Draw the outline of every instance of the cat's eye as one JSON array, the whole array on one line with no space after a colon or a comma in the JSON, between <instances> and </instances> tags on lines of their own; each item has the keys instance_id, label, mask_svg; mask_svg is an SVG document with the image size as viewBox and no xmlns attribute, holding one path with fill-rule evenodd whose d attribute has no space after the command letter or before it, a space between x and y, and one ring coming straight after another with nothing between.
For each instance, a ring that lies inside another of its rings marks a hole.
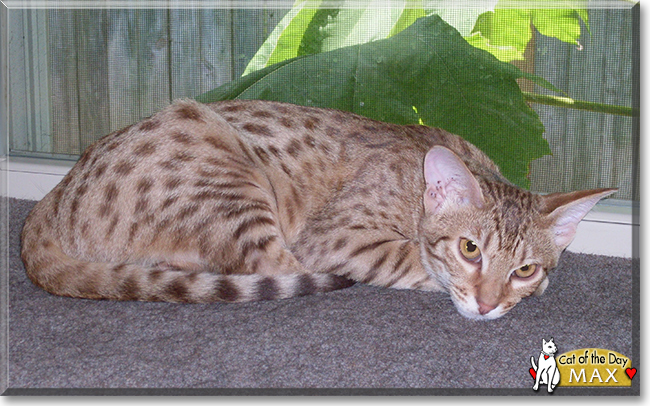
<instances>
[{"instance_id":1,"label":"cat's eye","mask_svg":"<svg viewBox=\"0 0 650 406\"><path fill-rule=\"evenodd\" d=\"M481 252L475 242L469 239L461 238L459 246L460 251L464 258L472 262L478 262L481 258Z\"/></svg>"},{"instance_id":2,"label":"cat's eye","mask_svg":"<svg viewBox=\"0 0 650 406\"><path fill-rule=\"evenodd\" d=\"M515 275L520 278L528 278L534 274L536 270L536 265L532 264L528 264L519 268L515 271Z\"/></svg>"}]
</instances>

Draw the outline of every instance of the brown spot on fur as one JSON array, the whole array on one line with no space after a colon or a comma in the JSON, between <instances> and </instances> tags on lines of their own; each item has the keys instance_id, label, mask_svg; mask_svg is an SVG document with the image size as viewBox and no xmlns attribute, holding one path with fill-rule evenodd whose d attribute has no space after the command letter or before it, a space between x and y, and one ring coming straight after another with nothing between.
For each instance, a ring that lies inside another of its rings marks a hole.
<instances>
[{"instance_id":1,"label":"brown spot on fur","mask_svg":"<svg viewBox=\"0 0 650 406\"><path fill-rule=\"evenodd\" d=\"M109 135L110 138L117 138L123 135L129 130L133 127L133 125L129 125L129 126L123 128L116 131Z\"/></svg>"},{"instance_id":2,"label":"brown spot on fur","mask_svg":"<svg viewBox=\"0 0 650 406\"><path fill-rule=\"evenodd\" d=\"M184 162L190 162L197 158L192 154L186 151L181 151L176 153L172 159L177 161Z\"/></svg>"},{"instance_id":3,"label":"brown spot on fur","mask_svg":"<svg viewBox=\"0 0 650 406\"><path fill-rule=\"evenodd\" d=\"M106 186L104 195L104 199L106 203L113 203L116 199L119 193L119 190L116 185L115 182L113 182Z\"/></svg>"},{"instance_id":4,"label":"brown spot on fur","mask_svg":"<svg viewBox=\"0 0 650 406\"><path fill-rule=\"evenodd\" d=\"M139 227L139 223L137 222L133 222L131 225L129 230L128 241L129 244L133 242L134 239L136 234Z\"/></svg>"},{"instance_id":5,"label":"brown spot on fur","mask_svg":"<svg viewBox=\"0 0 650 406\"><path fill-rule=\"evenodd\" d=\"M112 235L119 221L119 216L116 212L113 217L106 234L105 239L108 240Z\"/></svg>"},{"instance_id":6,"label":"brown spot on fur","mask_svg":"<svg viewBox=\"0 0 650 406\"><path fill-rule=\"evenodd\" d=\"M183 208L178 214L176 218L176 221L182 221L188 217L192 216L194 214L200 209L200 205L194 204L193 204Z\"/></svg>"},{"instance_id":7,"label":"brown spot on fur","mask_svg":"<svg viewBox=\"0 0 650 406\"><path fill-rule=\"evenodd\" d=\"M282 158L283 154L282 153L279 149L272 145L271 145L268 147L270 152L278 158Z\"/></svg>"},{"instance_id":8,"label":"brown spot on fur","mask_svg":"<svg viewBox=\"0 0 650 406\"><path fill-rule=\"evenodd\" d=\"M107 168L108 165L105 163L101 163L103 164L99 164L95 169L94 174L95 178L100 178L104 173Z\"/></svg>"},{"instance_id":9,"label":"brown spot on fur","mask_svg":"<svg viewBox=\"0 0 650 406\"><path fill-rule=\"evenodd\" d=\"M268 111L262 110L257 110L259 111L254 111L252 114L253 117L264 118L273 118L274 116L274 114Z\"/></svg>"},{"instance_id":10,"label":"brown spot on fur","mask_svg":"<svg viewBox=\"0 0 650 406\"><path fill-rule=\"evenodd\" d=\"M389 240L384 240L376 241L372 243L364 245L361 246L354 250L350 255L350 257L354 257L366 252L371 251L386 243L393 241L394 240Z\"/></svg>"},{"instance_id":11,"label":"brown spot on fur","mask_svg":"<svg viewBox=\"0 0 650 406\"><path fill-rule=\"evenodd\" d=\"M196 121L205 122L205 120L203 119L201 111L194 105L182 105L177 110L177 114L179 118L187 120L192 120Z\"/></svg>"},{"instance_id":12,"label":"brown spot on fur","mask_svg":"<svg viewBox=\"0 0 650 406\"><path fill-rule=\"evenodd\" d=\"M306 135L303 140L304 142L308 147L315 148L317 144L316 143L315 138L310 135Z\"/></svg>"},{"instance_id":13,"label":"brown spot on fur","mask_svg":"<svg viewBox=\"0 0 650 406\"><path fill-rule=\"evenodd\" d=\"M330 290L337 290L346 288L351 286L357 283L353 280L343 277L336 275L330 275L329 291Z\"/></svg>"},{"instance_id":14,"label":"brown spot on fur","mask_svg":"<svg viewBox=\"0 0 650 406\"><path fill-rule=\"evenodd\" d=\"M334 250L340 250L346 246L348 242L348 238L346 237L341 237L335 242L334 247L333 245Z\"/></svg>"},{"instance_id":15,"label":"brown spot on fur","mask_svg":"<svg viewBox=\"0 0 650 406\"><path fill-rule=\"evenodd\" d=\"M259 300L271 300L275 299L278 295L278 289L277 285L275 281L272 277L267 277L258 282L256 295Z\"/></svg>"},{"instance_id":16,"label":"brown spot on fur","mask_svg":"<svg viewBox=\"0 0 650 406\"><path fill-rule=\"evenodd\" d=\"M217 190L203 190L199 192L190 197L192 201L216 200L221 197L221 193Z\"/></svg>"},{"instance_id":17,"label":"brown spot on fur","mask_svg":"<svg viewBox=\"0 0 650 406\"><path fill-rule=\"evenodd\" d=\"M168 160L160 162L159 163L158 165L162 168L171 171L175 171L181 168L181 163L177 161L172 158Z\"/></svg>"},{"instance_id":18,"label":"brown spot on fur","mask_svg":"<svg viewBox=\"0 0 650 406\"><path fill-rule=\"evenodd\" d=\"M384 252L384 254L375 261L371 266L369 270L361 282L364 283L369 283L375 279L381 267L386 261L388 257L388 252Z\"/></svg>"},{"instance_id":19,"label":"brown spot on fur","mask_svg":"<svg viewBox=\"0 0 650 406\"><path fill-rule=\"evenodd\" d=\"M278 238L274 235L270 235L262 238L256 241L248 241L242 244L241 251L241 256L246 257L251 251L258 250L265 250L268 246L270 244Z\"/></svg>"},{"instance_id":20,"label":"brown spot on fur","mask_svg":"<svg viewBox=\"0 0 650 406\"><path fill-rule=\"evenodd\" d=\"M243 234L252 229L257 228L264 225L275 225L275 223L271 218L258 216L259 217L255 217L249 218L243 221L235 231L232 236L236 239L240 238Z\"/></svg>"},{"instance_id":21,"label":"brown spot on fur","mask_svg":"<svg viewBox=\"0 0 650 406\"><path fill-rule=\"evenodd\" d=\"M289 144L286 150L287 153L293 157L297 157L300 153L302 149L301 143L298 140L294 139Z\"/></svg>"},{"instance_id":22,"label":"brown spot on fur","mask_svg":"<svg viewBox=\"0 0 650 406\"><path fill-rule=\"evenodd\" d=\"M121 292L121 298L124 300L138 300L140 296L140 289L138 284L134 277L128 277L122 284L120 288Z\"/></svg>"},{"instance_id":23,"label":"brown spot on fur","mask_svg":"<svg viewBox=\"0 0 650 406\"><path fill-rule=\"evenodd\" d=\"M235 302L239 298L240 294L238 288L234 284L229 278L225 277L218 281L215 287L215 299L219 301L231 302Z\"/></svg>"},{"instance_id":24,"label":"brown spot on fur","mask_svg":"<svg viewBox=\"0 0 650 406\"><path fill-rule=\"evenodd\" d=\"M147 141L137 146L133 151L134 155L141 157L152 155L156 150L156 145L151 141Z\"/></svg>"},{"instance_id":25,"label":"brown spot on fur","mask_svg":"<svg viewBox=\"0 0 650 406\"><path fill-rule=\"evenodd\" d=\"M295 292L295 296L304 296L313 294L317 291L317 287L315 282L312 276L308 274L301 274L298 278Z\"/></svg>"},{"instance_id":26,"label":"brown spot on fur","mask_svg":"<svg viewBox=\"0 0 650 406\"><path fill-rule=\"evenodd\" d=\"M114 141L106 145L105 150L107 152L109 152L115 150L121 143L118 141Z\"/></svg>"},{"instance_id":27,"label":"brown spot on fur","mask_svg":"<svg viewBox=\"0 0 650 406\"><path fill-rule=\"evenodd\" d=\"M82 184L76 189L75 196L77 198L82 198L85 194L86 193L88 188L86 184Z\"/></svg>"},{"instance_id":28,"label":"brown spot on fur","mask_svg":"<svg viewBox=\"0 0 650 406\"><path fill-rule=\"evenodd\" d=\"M82 227L81 232L82 238L86 239L88 238L88 234L90 227L90 221L85 221Z\"/></svg>"},{"instance_id":29,"label":"brown spot on fur","mask_svg":"<svg viewBox=\"0 0 650 406\"><path fill-rule=\"evenodd\" d=\"M140 179L138 183L136 188L137 192L142 194L146 193L153 187L154 183L155 182L151 179L147 178L142 178L144 179Z\"/></svg>"},{"instance_id":30,"label":"brown spot on fur","mask_svg":"<svg viewBox=\"0 0 650 406\"><path fill-rule=\"evenodd\" d=\"M294 203L299 209L303 208L303 202L299 195L299 194L295 186L292 183L291 188L291 197Z\"/></svg>"},{"instance_id":31,"label":"brown spot on fur","mask_svg":"<svg viewBox=\"0 0 650 406\"><path fill-rule=\"evenodd\" d=\"M207 136L203 138L204 141L214 148L221 151L232 152L230 147L227 145L221 140L215 136Z\"/></svg>"},{"instance_id":32,"label":"brown spot on fur","mask_svg":"<svg viewBox=\"0 0 650 406\"><path fill-rule=\"evenodd\" d=\"M84 168L93 153L95 148L95 143L87 148L77 163L81 168Z\"/></svg>"},{"instance_id":33,"label":"brown spot on fur","mask_svg":"<svg viewBox=\"0 0 650 406\"><path fill-rule=\"evenodd\" d=\"M247 123L242 126L244 130L254 134L266 137L272 137L274 136L271 130L267 126L259 124L251 123Z\"/></svg>"},{"instance_id":34,"label":"brown spot on fur","mask_svg":"<svg viewBox=\"0 0 650 406\"><path fill-rule=\"evenodd\" d=\"M264 165L268 165L270 161L268 153L262 147L256 146L253 148L253 152L257 155Z\"/></svg>"},{"instance_id":35,"label":"brown spot on fur","mask_svg":"<svg viewBox=\"0 0 650 406\"><path fill-rule=\"evenodd\" d=\"M173 190L179 187L183 182L181 178L176 177L172 177L165 180L164 185L167 190Z\"/></svg>"},{"instance_id":36,"label":"brown spot on fur","mask_svg":"<svg viewBox=\"0 0 650 406\"><path fill-rule=\"evenodd\" d=\"M325 131L327 136L334 138L340 135L340 130L334 127L328 126Z\"/></svg>"},{"instance_id":37,"label":"brown spot on fur","mask_svg":"<svg viewBox=\"0 0 650 406\"><path fill-rule=\"evenodd\" d=\"M185 303L189 301L189 290L184 281L179 278L174 280L166 287L165 292L168 296L170 296L172 301L177 302Z\"/></svg>"},{"instance_id":38,"label":"brown spot on fur","mask_svg":"<svg viewBox=\"0 0 650 406\"><path fill-rule=\"evenodd\" d=\"M147 210L149 203L147 199L143 197L141 197L137 202L134 211L134 215L137 215Z\"/></svg>"},{"instance_id":39,"label":"brown spot on fur","mask_svg":"<svg viewBox=\"0 0 650 406\"><path fill-rule=\"evenodd\" d=\"M279 121L281 125L285 127L286 128L293 128L294 124L294 123L292 120L288 118L283 116L284 117L280 117Z\"/></svg>"},{"instance_id":40,"label":"brown spot on fur","mask_svg":"<svg viewBox=\"0 0 650 406\"><path fill-rule=\"evenodd\" d=\"M195 143L195 140L190 135L185 132L181 131L176 131L171 134L171 136L172 140L178 143L185 145L191 145Z\"/></svg>"},{"instance_id":41,"label":"brown spot on fur","mask_svg":"<svg viewBox=\"0 0 650 406\"><path fill-rule=\"evenodd\" d=\"M120 162L115 165L113 170L119 175L124 176L128 175L135 167L135 164L127 161L124 161Z\"/></svg>"},{"instance_id":42,"label":"brown spot on fur","mask_svg":"<svg viewBox=\"0 0 650 406\"><path fill-rule=\"evenodd\" d=\"M60 185L53 193L53 208L54 216L57 217L58 215L59 207L61 200L63 194L65 189Z\"/></svg>"},{"instance_id":43,"label":"brown spot on fur","mask_svg":"<svg viewBox=\"0 0 650 406\"><path fill-rule=\"evenodd\" d=\"M172 196L167 198L166 198L161 206L161 210L163 210L167 208L177 201L179 197L177 196Z\"/></svg>"},{"instance_id":44,"label":"brown spot on fur","mask_svg":"<svg viewBox=\"0 0 650 406\"><path fill-rule=\"evenodd\" d=\"M240 104L231 104L233 105L228 105L221 107L221 110L229 112L236 112L241 110L245 108L246 107Z\"/></svg>"},{"instance_id":45,"label":"brown spot on fur","mask_svg":"<svg viewBox=\"0 0 650 406\"><path fill-rule=\"evenodd\" d=\"M281 163L280 167L290 178L293 177L292 171L289 169L285 163Z\"/></svg>"},{"instance_id":46,"label":"brown spot on fur","mask_svg":"<svg viewBox=\"0 0 650 406\"><path fill-rule=\"evenodd\" d=\"M160 126L161 125L160 121L153 119L148 119L141 122L138 128L138 130L143 131L150 131L154 130Z\"/></svg>"},{"instance_id":47,"label":"brown spot on fur","mask_svg":"<svg viewBox=\"0 0 650 406\"><path fill-rule=\"evenodd\" d=\"M254 162L254 158L250 155L249 151L249 147L245 144L244 144L240 138L236 138L237 142L239 146L241 152L243 152L247 159L247 161L243 163L245 165L247 165ZM241 160L235 159L235 157L231 156L227 158L229 159L240 164L243 164L242 163Z\"/></svg>"},{"instance_id":48,"label":"brown spot on fur","mask_svg":"<svg viewBox=\"0 0 650 406\"><path fill-rule=\"evenodd\" d=\"M229 205L225 207L222 207L223 212L223 216L227 219L235 217L240 216L245 213L252 211L258 210L267 211L271 211L271 207L267 202L258 200L248 201L239 203L236 205Z\"/></svg>"},{"instance_id":49,"label":"brown spot on fur","mask_svg":"<svg viewBox=\"0 0 650 406\"><path fill-rule=\"evenodd\" d=\"M115 265L112 269L112 272L118 274L122 272L127 266L127 265L123 263Z\"/></svg>"},{"instance_id":50,"label":"brown spot on fur","mask_svg":"<svg viewBox=\"0 0 650 406\"><path fill-rule=\"evenodd\" d=\"M161 279L164 272L162 270L158 269L154 269L149 272L149 278L152 283L156 283L157 282Z\"/></svg>"},{"instance_id":51,"label":"brown spot on fur","mask_svg":"<svg viewBox=\"0 0 650 406\"><path fill-rule=\"evenodd\" d=\"M321 122L320 118L314 116L310 116L305 119L304 124L303 122L304 126L307 130L314 130L316 126Z\"/></svg>"}]
</instances>

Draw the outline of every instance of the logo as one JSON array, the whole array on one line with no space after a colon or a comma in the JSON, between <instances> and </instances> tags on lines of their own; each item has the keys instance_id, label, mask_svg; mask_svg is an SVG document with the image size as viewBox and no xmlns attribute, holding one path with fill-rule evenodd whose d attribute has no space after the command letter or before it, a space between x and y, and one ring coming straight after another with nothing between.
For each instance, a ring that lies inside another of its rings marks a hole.
<instances>
[{"instance_id":1,"label":"logo","mask_svg":"<svg viewBox=\"0 0 650 406\"><path fill-rule=\"evenodd\" d=\"M535 358L531 356L531 363L532 367L529 371L535 381L532 389L536 391L538 390L540 384L545 384L549 393L551 394L560 381L560 377L561 375L556 363L555 356L554 356L557 351L557 347L552 338L548 341L542 338L542 349L536 365Z\"/></svg>"},{"instance_id":2,"label":"logo","mask_svg":"<svg viewBox=\"0 0 650 406\"><path fill-rule=\"evenodd\" d=\"M637 373L637 369L633 367L629 358L617 352L600 348L587 348L570 351L559 355L553 337L548 341L542 338L542 348L537 360L534 356L530 359L532 368L528 369L534 381L532 389L538 391L541 385L546 385L548 393L552 393L557 386L568 387L629 387Z\"/></svg>"},{"instance_id":3,"label":"logo","mask_svg":"<svg viewBox=\"0 0 650 406\"><path fill-rule=\"evenodd\" d=\"M561 382L561 386L581 386L585 387L589 386L593 387L630 386L638 370L632 367L631 360L627 357L617 352L599 348L586 348L572 351L562 354L557 357L558 367L563 374L563 378Z\"/></svg>"}]
</instances>

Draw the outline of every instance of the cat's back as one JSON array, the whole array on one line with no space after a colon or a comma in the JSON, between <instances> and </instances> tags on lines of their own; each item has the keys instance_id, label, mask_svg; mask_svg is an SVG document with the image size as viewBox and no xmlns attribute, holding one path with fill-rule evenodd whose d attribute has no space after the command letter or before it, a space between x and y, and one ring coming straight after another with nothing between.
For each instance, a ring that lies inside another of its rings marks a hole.
<instances>
[{"instance_id":1,"label":"cat's back","mask_svg":"<svg viewBox=\"0 0 650 406\"><path fill-rule=\"evenodd\" d=\"M499 170L483 152L460 137L441 129L420 125L400 125L373 120L353 113L332 109L309 107L280 102L253 100L231 100L212 103L207 105L236 129L242 140L248 145L263 164L279 167L283 164L290 165L292 161L312 157L321 164L359 166L359 162L370 157L386 160L394 159L406 165L417 167L421 166L424 155L433 145L441 145L450 149L480 175L485 173L498 174ZM313 168L308 162L306 172L311 174Z\"/></svg>"}]
</instances>

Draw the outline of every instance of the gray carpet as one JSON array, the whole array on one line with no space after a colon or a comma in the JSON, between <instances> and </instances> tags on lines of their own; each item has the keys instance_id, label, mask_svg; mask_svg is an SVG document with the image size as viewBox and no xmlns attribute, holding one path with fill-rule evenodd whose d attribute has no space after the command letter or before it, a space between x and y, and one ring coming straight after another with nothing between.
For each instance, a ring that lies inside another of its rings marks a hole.
<instances>
[{"instance_id":1,"label":"gray carpet","mask_svg":"<svg viewBox=\"0 0 650 406\"><path fill-rule=\"evenodd\" d=\"M446 294L380 289L358 285L341 291L280 301L233 304L198 305L155 303L95 301L55 297L36 287L27 279L19 254L19 234L25 218L34 201L9 200L10 220L8 394L153 394L344 394L361 395L384 394L506 394L533 395L529 359L539 354L542 338L554 337L559 353L581 348L600 347L627 355L639 371L638 276L638 261L610 257L565 253L545 295L526 299L503 318L488 322L469 321L458 314ZM639 394L639 382L636 378L631 389L593 390L559 387L554 394Z\"/></svg>"}]
</instances>

